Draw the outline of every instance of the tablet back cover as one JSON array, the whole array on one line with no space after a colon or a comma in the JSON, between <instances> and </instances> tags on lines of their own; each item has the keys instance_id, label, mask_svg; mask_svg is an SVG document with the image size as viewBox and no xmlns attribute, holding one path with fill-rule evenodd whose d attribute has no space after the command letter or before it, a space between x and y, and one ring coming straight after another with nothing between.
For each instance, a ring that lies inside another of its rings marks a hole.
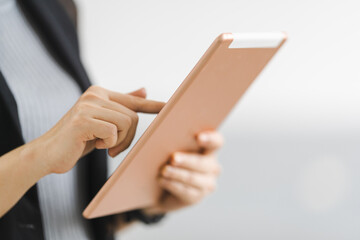
<instances>
[{"instance_id":1,"label":"tablet back cover","mask_svg":"<svg viewBox=\"0 0 360 240\"><path fill-rule=\"evenodd\" d=\"M157 179L161 168L169 159L172 153L178 151L198 151L195 139L195 135L202 130L217 129L222 122L250 85L285 41L286 37L284 33L261 33L239 34L226 33L219 36L210 47L164 107L113 174L84 211L83 215L87 218L93 218L151 206L157 203L162 192L158 184Z\"/></svg>"}]
</instances>

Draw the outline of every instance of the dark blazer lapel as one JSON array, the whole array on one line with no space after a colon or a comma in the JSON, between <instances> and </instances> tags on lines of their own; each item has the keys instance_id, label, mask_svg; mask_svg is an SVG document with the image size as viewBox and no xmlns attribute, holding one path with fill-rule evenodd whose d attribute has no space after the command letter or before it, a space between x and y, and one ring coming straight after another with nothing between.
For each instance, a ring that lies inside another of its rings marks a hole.
<instances>
[{"instance_id":1,"label":"dark blazer lapel","mask_svg":"<svg viewBox=\"0 0 360 240\"><path fill-rule=\"evenodd\" d=\"M22 135L20 125L17 108L16 102L13 95L12 95L8 86L0 70L0 110L1 118L10 120L8 124L3 126L6 126L7 130L10 128L14 130L10 132L16 133L9 136L0 136L0 146L8 146L5 148L11 150L17 146L23 144ZM0 152L0 156L5 153ZM9 117L4 118L7 114Z\"/></svg>"},{"instance_id":2,"label":"dark blazer lapel","mask_svg":"<svg viewBox=\"0 0 360 240\"><path fill-rule=\"evenodd\" d=\"M46 0L46 4L43 0L18 0L25 14L43 41L44 45L48 47L48 50L65 70L70 73L84 91L90 86L90 82L85 70L80 60L78 40L75 27L71 20L65 11L58 11L63 7L55 0Z\"/></svg>"},{"instance_id":3,"label":"dark blazer lapel","mask_svg":"<svg viewBox=\"0 0 360 240\"><path fill-rule=\"evenodd\" d=\"M0 218L0 231L4 239L37 239L41 240L44 239L43 232L42 221L36 184L29 189L21 199L17 202L13 208ZM21 131L16 102L0 70L0 156L24 144L24 142Z\"/></svg>"}]
</instances>

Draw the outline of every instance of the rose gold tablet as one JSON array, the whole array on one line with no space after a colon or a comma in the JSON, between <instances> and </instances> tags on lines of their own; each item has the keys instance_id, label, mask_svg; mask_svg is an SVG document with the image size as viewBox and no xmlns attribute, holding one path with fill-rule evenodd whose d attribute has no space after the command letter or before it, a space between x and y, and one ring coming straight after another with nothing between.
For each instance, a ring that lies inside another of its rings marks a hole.
<instances>
[{"instance_id":1,"label":"rose gold tablet","mask_svg":"<svg viewBox=\"0 0 360 240\"><path fill-rule=\"evenodd\" d=\"M169 159L172 153L176 151L198 151L194 135L203 130L214 129L218 128L221 123L269 61L285 41L287 36L282 32L276 33L245 33L237 34L225 33L216 38L213 43L167 103L113 174L108 180L83 212L84 217L93 218L123 212L129 210L151 206L157 203L162 192L157 182L160 169Z\"/></svg>"}]
</instances>

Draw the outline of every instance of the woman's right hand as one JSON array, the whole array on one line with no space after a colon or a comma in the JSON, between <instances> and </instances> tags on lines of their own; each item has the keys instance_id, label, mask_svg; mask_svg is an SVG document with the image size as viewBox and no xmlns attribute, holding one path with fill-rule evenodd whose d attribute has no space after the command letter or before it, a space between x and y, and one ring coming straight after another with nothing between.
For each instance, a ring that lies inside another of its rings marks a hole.
<instances>
[{"instance_id":1,"label":"woman's right hand","mask_svg":"<svg viewBox=\"0 0 360 240\"><path fill-rule=\"evenodd\" d=\"M107 148L110 156L114 156L118 154L129 146L135 134L138 118L136 112L153 113L157 113L161 110L165 103L145 99L146 94L144 88L129 94L122 94L104 89L96 86L92 86L83 94L75 104L62 118L57 124L42 136L5 154L0 157L0 218L10 209L14 206L17 201L40 179L50 173L63 173L69 171L81 157L93 150L94 148L101 149Z\"/></svg>"},{"instance_id":2,"label":"woman's right hand","mask_svg":"<svg viewBox=\"0 0 360 240\"><path fill-rule=\"evenodd\" d=\"M76 103L55 126L42 136L33 142L43 150L38 154L46 154L46 162L41 163L46 170L47 174L52 173L63 173L69 171L76 163L80 158L94 149L108 149L109 155L113 157L123 151L130 145L135 133L138 121L138 117L137 112L150 113L158 113L166 103L144 99L146 94L144 88L130 94L123 94L112 91L96 86L92 86L82 95Z\"/></svg>"}]
</instances>

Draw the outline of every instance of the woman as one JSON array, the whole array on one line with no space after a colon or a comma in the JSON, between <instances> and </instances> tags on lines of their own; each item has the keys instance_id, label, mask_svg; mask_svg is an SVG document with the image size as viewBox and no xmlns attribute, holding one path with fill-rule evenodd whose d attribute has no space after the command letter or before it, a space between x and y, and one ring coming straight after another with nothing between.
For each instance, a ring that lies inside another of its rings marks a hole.
<instances>
[{"instance_id":1,"label":"woman","mask_svg":"<svg viewBox=\"0 0 360 240\"><path fill-rule=\"evenodd\" d=\"M171 160L160 172L159 185L165 189L161 202L156 206L92 220L86 220L81 217L81 211L96 193L106 180L106 153L113 157L129 147L135 133L138 119L137 112L158 113L165 103L145 99L146 95L144 88L128 94L122 94L96 86L91 86L80 60L76 33L74 25L76 11L71 1L50 0L0 0L0 207L0 239L112 239L115 231L124 227L135 221L141 221L148 224L157 222L166 213L197 203L214 190L216 179L220 168L214 153L222 144L222 136L214 131L201 132L197 137L198 144L205 150L203 154L193 153L174 153Z\"/></svg>"}]
</instances>

